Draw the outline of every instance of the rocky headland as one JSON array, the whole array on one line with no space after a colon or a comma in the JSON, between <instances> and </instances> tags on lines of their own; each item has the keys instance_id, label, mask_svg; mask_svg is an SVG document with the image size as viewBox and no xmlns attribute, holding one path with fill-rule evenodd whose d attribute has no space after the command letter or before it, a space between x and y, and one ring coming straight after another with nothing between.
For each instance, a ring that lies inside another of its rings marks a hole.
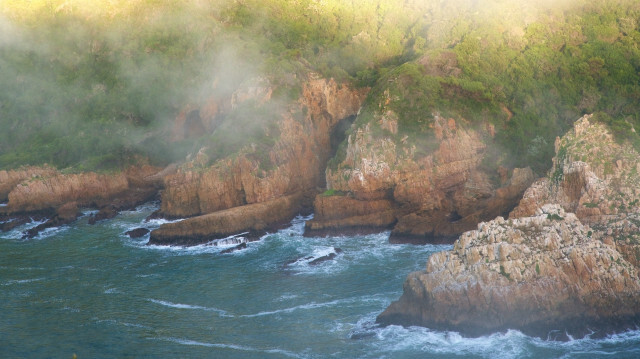
<instances>
[{"instance_id":1,"label":"rocky headland","mask_svg":"<svg viewBox=\"0 0 640 359\"><path fill-rule=\"evenodd\" d=\"M91 172L77 173L64 173L49 167L31 167L7 171L0 171L0 187L8 200L6 206L0 207L0 218L7 219L2 229L7 230L24 223L30 218L47 218L45 222L25 233L25 237L33 237L46 228L70 223L79 217L81 208L96 208L100 211L89 222L114 217L118 211L129 209L156 198L162 184L153 175L160 173L161 169L151 166L144 165L136 167L132 166L125 170L108 174Z\"/></svg>"},{"instance_id":2,"label":"rocky headland","mask_svg":"<svg viewBox=\"0 0 640 359\"><path fill-rule=\"evenodd\" d=\"M499 159L492 156L496 130L489 119L471 122L460 116L446 117L437 112L413 114L419 118L403 119L407 98L414 95L408 92L407 79L401 76L390 81L389 88L378 88L367 100L347 138L327 167L326 176L327 193L319 195L314 204L315 218L307 223L306 234L342 233L346 230L366 232L392 228L391 242L430 243L451 243L460 233L475 228L478 222L492 219L499 215L507 215L517 204L523 193L535 179L533 171L528 168L509 168L498 165ZM456 60L449 59L447 67L456 74ZM433 64L420 64L428 71L436 71ZM419 97L411 101L425 101ZM502 112L497 116L508 116Z\"/></svg>"},{"instance_id":3,"label":"rocky headland","mask_svg":"<svg viewBox=\"0 0 640 359\"><path fill-rule=\"evenodd\" d=\"M313 197L318 188L325 187L324 169L331 155L332 131L343 122L352 120L357 113L367 93L367 89L356 89L310 74L297 101L280 107L277 123L277 137L273 134L274 145L269 148L261 148L253 143L246 146L234 158L224 158L209 164L204 150L171 175L165 177L161 213L164 217L195 217L188 220L165 225L151 233L150 244L196 244L246 231L259 232L291 220L297 214L311 212ZM231 104L215 106L219 109L236 107L244 99L257 99L265 106L277 101L270 96L274 90L267 83L258 88L240 89L230 98Z\"/></svg>"},{"instance_id":4,"label":"rocky headland","mask_svg":"<svg viewBox=\"0 0 640 359\"><path fill-rule=\"evenodd\" d=\"M594 333L600 335L635 326L640 322L640 277L638 272L640 259L640 230L638 154L629 143L619 144L603 124L586 115L575 123L574 129L556 141L556 153L553 166L547 177L537 181L525 192L524 197L506 220L501 217L478 225L476 230L466 232L455 242L453 250L437 253L431 256L424 271L411 273L405 282L403 296L387 308L376 320L382 324L420 325L438 329L459 331L466 335L476 336L513 328L532 335L562 339L568 335L579 336Z\"/></svg>"}]
</instances>

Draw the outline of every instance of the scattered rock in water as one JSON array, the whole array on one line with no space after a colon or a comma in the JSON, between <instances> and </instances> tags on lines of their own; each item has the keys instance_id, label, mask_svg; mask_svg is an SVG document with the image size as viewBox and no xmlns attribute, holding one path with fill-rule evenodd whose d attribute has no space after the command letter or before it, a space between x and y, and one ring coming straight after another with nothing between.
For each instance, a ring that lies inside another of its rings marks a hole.
<instances>
[{"instance_id":1,"label":"scattered rock in water","mask_svg":"<svg viewBox=\"0 0 640 359\"><path fill-rule=\"evenodd\" d=\"M89 219L88 223L92 225L102 220L114 218L118 213L117 209L112 205L109 205L102 207L97 214L91 216Z\"/></svg>"},{"instance_id":2,"label":"scattered rock in water","mask_svg":"<svg viewBox=\"0 0 640 359\"><path fill-rule=\"evenodd\" d=\"M130 238L134 239L136 238L140 238L144 236L150 232L150 230L146 228L137 228L126 232L125 234L127 234Z\"/></svg>"},{"instance_id":3,"label":"scattered rock in water","mask_svg":"<svg viewBox=\"0 0 640 359\"><path fill-rule=\"evenodd\" d=\"M224 250L219 253L224 254L226 254L241 250L246 249L247 247L247 243L245 242L240 243L240 244L230 248Z\"/></svg>"},{"instance_id":4,"label":"scattered rock in water","mask_svg":"<svg viewBox=\"0 0 640 359\"><path fill-rule=\"evenodd\" d=\"M288 261L285 266L301 264L305 263L309 265L318 265L322 263L333 259L337 257L337 255L343 252L340 248L333 248L333 252L320 256L308 256L301 258L293 260Z\"/></svg>"},{"instance_id":5,"label":"scattered rock in water","mask_svg":"<svg viewBox=\"0 0 640 359\"><path fill-rule=\"evenodd\" d=\"M23 235L22 239L30 239L35 237L42 231L48 228L56 227L71 223L75 221L82 214L79 209L77 202L68 202L58 208L53 216L45 222L37 226L26 231Z\"/></svg>"},{"instance_id":6,"label":"scattered rock in water","mask_svg":"<svg viewBox=\"0 0 640 359\"><path fill-rule=\"evenodd\" d=\"M0 226L0 231L6 232L11 230L15 228L30 222L31 220L32 219L27 216L19 216L21 217L13 218L13 219L3 223Z\"/></svg>"}]
</instances>

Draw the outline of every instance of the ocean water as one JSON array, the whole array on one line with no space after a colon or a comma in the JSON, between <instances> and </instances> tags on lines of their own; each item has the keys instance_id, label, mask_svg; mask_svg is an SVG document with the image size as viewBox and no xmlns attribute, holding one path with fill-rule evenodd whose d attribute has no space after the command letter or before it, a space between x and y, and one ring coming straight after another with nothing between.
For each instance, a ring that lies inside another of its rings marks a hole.
<instances>
[{"instance_id":1,"label":"ocean water","mask_svg":"<svg viewBox=\"0 0 640 359\"><path fill-rule=\"evenodd\" d=\"M402 282L409 272L423 268L430 254L451 246L390 245L387 233L355 237L303 238L304 217L295 218L289 227L248 244L247 250L221 255L224 246L202 246L187 248L147 246L148 237L130 240L124 232L142 226L155 229L162 221L143 222L156 207L147 205L92 226L88 225L86 216L70 226L50 229L33 240L20 240L20 232L34 223L0 235L0 358L86 358L640 358L640 330L627 332L602 339L587 338L565 342L548 341L529 337L515 330L477 338L465 338L457 333L431 330L427 328L390 326L385 328L375 326L375 317L402 294ZM331 253L337 254L334 258L316 265L309 264L314 259Z\"/></svg>"}]
</instances>

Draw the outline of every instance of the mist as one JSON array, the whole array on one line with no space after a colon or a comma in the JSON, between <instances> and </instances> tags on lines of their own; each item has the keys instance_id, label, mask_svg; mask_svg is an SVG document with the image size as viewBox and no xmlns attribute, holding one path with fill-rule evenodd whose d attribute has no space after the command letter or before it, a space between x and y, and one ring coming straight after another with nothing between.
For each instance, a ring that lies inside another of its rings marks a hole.
<instances>
[{"instance_id":1,"label":"mist","mask_svg":"<svg viewBox=\"0 0 640 359\"><path fill-rule=\"evenodd\" d=\"M283 1L279 0L211 1L55 1L37 3L5 0L0 7L0 109L0 169L19 165L49 163L61 168L88 168L115 167L144 157L159 165L180 160L197 151L214 137L225 137L223 133L203 133L201 137L171 142L171 127L182 111L200 108L209 102L227 98L244 86L259 82L293 95L274 100L264 117L265 109L248 113L252 120L269 125L277 113L292 102L305 74L311 72L361 86L373 86L382 75L397 66L435 51L451 49L471 35L485 41L497 35L508 38L519 52L526 47L525 28L539 18L568 16L572 8L590 6L586 0L545 1L541 2L492 0L418 1L385 0ZM241 139L244 134L230 123L215 129L234 129L234 135ZM234 114L225 113L219 121L238 119ZM499 29L494 34L482 29Z\"/></svg>"}]
</instances>

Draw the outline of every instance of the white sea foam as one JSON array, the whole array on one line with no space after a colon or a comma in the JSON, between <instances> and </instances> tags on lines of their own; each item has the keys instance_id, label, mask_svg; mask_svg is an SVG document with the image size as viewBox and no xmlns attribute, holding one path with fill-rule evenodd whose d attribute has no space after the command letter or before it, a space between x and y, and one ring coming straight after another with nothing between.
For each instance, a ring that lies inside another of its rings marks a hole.
<instances>
[{"instance_id":1,"label":"white sea foam","mask_svg":"<svg viewBox=\"0 0 640 359\"><path fill-rule=\"evenodd\" d=\"M161 300L151 299L149 297L148 301L161 305L173 308L181 309L196 310L210 311L218 313L222 316L229 316L226 311L217 308L194 305L175 303L170 302Z\"/></svg>"},{"instance_id":2,"label":"white sea foam","mask_svg":"<svg viewBox=\"0 0 640 359\"><path fill-rule=\"evenodd\" d=\"M386 303L387 301L380 295L373 295L369 296L364 296L339 299L326 302L312 302L291 307L273 310L271 311L264 311L252 314L236 315L239 317L249 318L273 315L285 313L290 313L301 310L306 310L339 306L343 307L347 307L356 305L360 305L365 302L377 301Z\"/></svg>"},{"instance_id":3,"label":"white sea foam","mask_svg":"<svg viewBox=\"0 0 640 359\"><path fill-rule=\"evenodd\" d=\"M50 227L43 230L34 238L40 240L49 238L58 234L61 232L68 230L69 226L62 226L58 227Z\"/></svg>"},{"instance_id":4,"label":"white sea foam","mask_svg":"<svg viewBox=\"0 0 640 359\"><path fill-rule=\"evenodd\" d=\"M168 341L184 345L193 346L197 346L213 348L229 349L241 351L275 354L280 354L288 357L295 358L305 358L305 356L281 349L262 349L245 346L234 344L210 343L186 339L177 338L169 337L160 337L155 339L159 340Z\"/></svg>"},{"instance_id":5,"label":"white sea foam","mask_svg":"<svg viewBox=\"0 0 640 359\"><path fill-rule=\"evenodd\" d=\"M106 319L100 320L96 318L91 318L97 322L95 323L104 323L116 325L120 325L128 327L132 327L144 329L153 329L153 328L139 324L134 323L122 322L117 320L111 319Z\"/></svg>"},{"instance_id":6,"label":"white sea foam","mask_svg":"<svg viewBox=\"0 0 640 359\"><path fill-rule=\"evenodd\" d=\"M15 280L10 280L2 284L3 285L5 286L17 284L22 284L46 280L46 278L35 278L31 279Z\"/></svg>"}]
</instances>

